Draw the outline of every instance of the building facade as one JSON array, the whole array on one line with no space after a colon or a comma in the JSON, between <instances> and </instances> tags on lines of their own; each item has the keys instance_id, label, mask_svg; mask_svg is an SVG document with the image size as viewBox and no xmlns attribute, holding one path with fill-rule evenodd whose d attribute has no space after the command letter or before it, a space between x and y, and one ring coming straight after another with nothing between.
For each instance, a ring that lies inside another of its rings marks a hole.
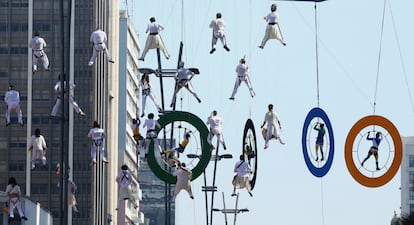
<instances>
[{"instance_id":1,"label":"building facade","mask_svg":"<svg viewBox=\"0 0 414 225\"><path fill-rule=\"evenodd\" d=\"M402 137L403 145L403 158L401 166L401 215L406 215L414 212L414 137Z\"/></svg>"}]
</instances>

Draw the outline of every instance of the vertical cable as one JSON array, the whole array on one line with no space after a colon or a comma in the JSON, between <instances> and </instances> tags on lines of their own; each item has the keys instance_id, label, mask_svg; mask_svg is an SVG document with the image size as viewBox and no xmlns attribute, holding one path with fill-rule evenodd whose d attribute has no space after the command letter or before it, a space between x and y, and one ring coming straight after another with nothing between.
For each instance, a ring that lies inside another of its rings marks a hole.
<instances>
[{"instance_id":1,"label":"vertical cable","mask_svg":"<svg viewBox=\"0 0 414 225\"><path fill-rule=\"evenodd\" d=\"M318 34L317 17L317 4L318 3L314 2L315 18L315 48L316 66L316 73L317 91L317 104L318 108L320 106L319 89L319 63L318 46Z\"/></svg>"},{"instance_id":2,"label":"vertical cable","mask_svg":"<svg viewBox=\"0 0 414 225\"><path fill-rule=\"evenodd\" d=\"M378 58L377 67L377 73L376 80L374 97L373 108L373 113L375 116L376 104L377 94L378 90L379 74L381 57L382 47L382 43L384 26L385 16L386 0L384 0L383 11L381 28L380 41Z\"/></svg>"}]
</instances>

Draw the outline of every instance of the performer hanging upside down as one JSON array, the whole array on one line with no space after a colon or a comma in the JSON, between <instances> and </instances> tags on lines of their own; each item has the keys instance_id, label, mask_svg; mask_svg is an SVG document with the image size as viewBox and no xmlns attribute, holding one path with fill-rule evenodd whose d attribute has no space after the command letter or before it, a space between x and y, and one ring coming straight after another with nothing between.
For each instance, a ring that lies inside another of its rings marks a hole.
<instances>
[{"instance_id":1,"label":"performer hanging upside down","mask_svg":"<svg viewBox=\"0 0 414 225\"><path fill-rule=\"evenodd\" d=\"M363 167L365 162L369 159L371 155L374 155L376 166L376 170L380 170L378 163L378 159L379 157L378 152L378 148L382 139L382 134L381 132L377 132L375 138L371 137L368 136L370 136L370 132L368 132L367 139L372 141L372 145L369 151L368 150L368 154L364 160L362 161L361 166Z\"/></svg>"},{"instance_id":2,"label":"performer hanging upside down","mask_svg":"<svg viewBox=\"0 0 414 225\"><path fill-rule=\"evenodd\" d=\"M172 100L170 107L174 107L176 100L176 96L180 89L184 87L196 98L199 103L201 103L200 99L195 92L191 84L191 80L195 74L190 70L188 68L184 68L184 62L180 62L179 64L179 68L175 77L176 81L175 88Z\"/></svg>"},{"instance_id":3,"label":"performer hanging upside down","mask_svg":"<svg viewBox=\"0 0 414 225\"><path fill-rule=\"evenodd\" d=\"M276 39L280 41L286 47L286 43L283 38L280 30L279 23L278 25L279 16L276 12L277 8L276 4L272 4L271 7L271 12L265 17L264 18L268 24L266 28L265 35L263 39L259 48L263 49L266 43L269 39Z\"/></svg>"},{"instance_id":4,"label":"performer hanging upside down","mask_svg":"<svg viewBox=\"0 0 414 225\"><path fill-rule=\"evenodd\" d=\"M170 57L166 49L159 33L163 30L164 30L164 28L161 24L157 23L154 17L150 17L150 24L148 24L146 31L146 33L150 33L149 34L146 41L144 49L140 58L138 59L144 61L146 55L149 49L154 49L158 48L163 52L166 59L168 60Z\"/></svg>"},{"instance_id":5,"label":"performer hanging upside down","mask_svg":"<svg viewBox=\"0 0 414 225\"><path fill-rule=\"evenodd\" d=\"M240 58L240 63L236 68L237 77L236 78L236 82L234 86L233 92L230 98L228 99L233 100L235 99L235 96L239 87L242 82L245 82L248 88L249 88L250 94L252 98L255 96L255 92L254 92L248 75L249 71L248 70L248 66L244 63L246 63L244 56L241 60Z\"/></svg>"}]
</instances>

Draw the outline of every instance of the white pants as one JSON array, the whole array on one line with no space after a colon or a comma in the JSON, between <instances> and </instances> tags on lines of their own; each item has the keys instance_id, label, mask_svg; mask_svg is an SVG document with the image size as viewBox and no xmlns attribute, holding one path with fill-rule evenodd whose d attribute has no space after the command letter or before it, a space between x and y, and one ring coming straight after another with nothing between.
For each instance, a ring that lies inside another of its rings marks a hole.
<instances>
[{"instance_id":1,"label":"white pants","mask_svg":"<svg viewBox=\"0 0 414 225\"><path fill-rule=\"evenodd\" d=\"M172 102L171 105L175 104L176 100L176 95L179 91L181 88L185 87L199 102L201 101L195 92L189 80L180 80L176 82L175 89L173 96Z\"/></svg>"},{"instance_id":2,"label":"white pants","mask_svg":"<svg viewBox=\"0 0 414 225\"><path fill-rule=\"evenodd\" d=\"M275 25L267 25L265 33L265 35L262 41L261 46L264 47L266 43L269 39L275 39L279 40L282 44L285 43L281 34L281 32L278 24L273 24Z\"/></svg>"},{"instance_id":3,"label":"white pants","mask_svg":"<svg viewBox=\"0 0 414 225\"><path fill-rule=\"evenodd\" d=\"M162 152L162 150L159 140L156 138L150 139L152 138L145 138L144 143L145 150L145 154L148 154L149 150L150 141L153 140L154 142L155 147L157 148L159 152Z\"/></svg>"},{"instance_id":4,"label":"white pants","mask_svg":"<svg viewBox=\"0 0 414 225\"><path fill-rule=\"evenodd\" d=\"M73 107L75 111L79 114L83 112L74 99L73 96L69 95L69 102ZM60 97L59 96L56 100L55 104L52 109L51 116L56 116L57 113L60 107L61 101Z\"/></svg>"},{"instance_id":5,"label":"white pants","mask_svg":"<svg viewBox=\"0 0 414 225\"><path fill-rule=\"evenodd\" d=\"M212 142L213 137L216 136L217 136L217 140L223 145L224 148L225 146L225 144L221 129L211 129L210 127L210 131L208 137L208 139L207 140L210 145L213 145Z\"/></svg>"},{"instance_id":6,"label":"white pants","mask_svg":"<svg viewBox=\"0 0 414 225\"><path fill-rule=\"evenodd\" d=\"M43 50L33 50L32 53L32 59L33 67L33 71L36 71L37 69L37 63L39 59L41 59L43 64L44 69L49 69L49 60L46 54Z\"/></svg>"},{"instance_id":7,"label":"white pants","mask_svg":"<svg viewBox=\"0 0 414 225\"><path fill-rule=\"evenodd\" d=\"M42 165L46 165L47 161L43 150L39 149L33 149L32 152L31 164L32 168L35 168L35 165L36 161L40 160L42 163Z\"/></svg>"},{"instance_id":8,"label":"white pants","mask_svg":"<svg viewBox=\"0 0 414 225\"><path fill-rule=\"evenodd\" d=\"M107 160L103 144L103 140L93 140L93 142L91 146L91 158L92 162L96 162L96 155L97 151L100 151L102 160L104 161L108 161Z\"/></svg>"},{"instance_id":9,"label":"white pants","mask_svg":"<svg viewBox=\"0 0 414 225\"><path fill-rule=\"evenodd\" d=\"M212 48L215 48L218 40L219 38L220 40L224 47L225 45L226 47L226 39L225 35L223 31L218 31L214 32L213 30L212 41Z\"/></svg>"},{"instance_id":10,"label":"white pants","mask_svg":"<svg viewBox=\"0 0 414 225\"><path fill-rule=\"evenodd\" d=\"M148 37L147 37L144 49L140 58L144 59L149 49L154 49L159 48L163 53L166 58L168 58L170 57L165 47L160 35L158 34L154 35L148 35Z\"/></svg>"},{"instance_id":11,"label":"white pants","mask_svg":"<svg viewBox=\"0 0 414 225\"><path fill-rule=\"evenodd\" d=\"M103 51L106 55L108 61L112 60L112 58L110 54L109 53L108 49L106 47L105 43L98 43L100 44L95 44L93 50L93 54L90 59L89 62L89 64L93 64L98 54L99 53Z\"/></svg>"},{"instance_id":12,"label":"white pants","mask_svg":"<svg viewBox=\"0 0 414 225\"><path fill-rule=\"evenodd\" d=\"M268 124L267 127L266 134L265 145L268 145L269 140L273 139L279 139L279 142L283 144L284 143L282 139L281 140L280 132L281 132L278 126L277 126L273 124Z\"/></svg>"},{"instance_id":13,"label":"white pants","mask_svg":"<svg viewBox=\"0 0 414 225\"><path fill-rule=\"evenodd\" d=\"M255 92L254 92L249 78L248 75L244 75L246 76L237 76L233 91L231 98L234 98L241 83L244 81L249 89L250 93L252 97L255 95Z\"/></svg>"},{"instance_id":14,"label":"white pants","mask_svg":"<svg viewBox=\"0 0 414 225\"><path fill-rule=\"evenodd\" d=\"M162 108L158 103L155 97L152 92L153 91L148 91L150 92L146 95L142 95L142 114L145 114L146 102L147 97L150 97L151 99L154 103L158 110L161 111L162 109Z\"/></svg>"},{"instance_id":15,"label":"white pants","mask_svg":"<svg viewBox=\"0 0 414 225\"><path fill-rule=\"evenodd\" d=\"M11 122L10 116L13 111L16 112L16 113L18 117L18 121L19 123L23 123L22 116L22 112L19 104L17 103L11 103L7 105L6 115L6 122L9 123Z\"/></svg>"},{"instance_id":16,"label":"white pants","mask_svg":"<svg viewBox=\"0 0 414 225\"><path fill-rule=\"evenodd\" d=\"M22 217L24 216L24 214L20 201L18 197L11 197L9 203L9 217L14 218L14 209L16 208L21 218Z\"/></svg>"},{"instance_id":17,"label":"white pants","mask_svg":"<svg viewBox=\"0 0 414 225\"><path fill-rule=\"evenodd\" d=\"M249 193L250 193L251 189L250 180L249 182L249 177L246 176L244 177L237 176L236 179L236 185L235 183L233 193L236 194L237 194L237 189L239 189L246 188Z\"/></svg>"},{"instance_id":18,"label":"white pants","mask_svg":"<svg viewBox=\"0 0 414 225\"><path fill-rule=\"evenodd\" d=\"M187 191L191 198L191 196L193 196L190 182L186 183L183 183L185 184L179 183L177 183L175 188L174 195L174 200L181 190L183 190Z\"/></svg>"}]
</instances>

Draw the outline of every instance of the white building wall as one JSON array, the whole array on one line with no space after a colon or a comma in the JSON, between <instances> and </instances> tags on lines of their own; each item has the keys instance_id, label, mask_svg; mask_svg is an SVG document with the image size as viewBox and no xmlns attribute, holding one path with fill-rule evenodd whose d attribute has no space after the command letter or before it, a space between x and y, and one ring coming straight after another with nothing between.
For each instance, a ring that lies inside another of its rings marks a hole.
<instances>
[{"instance_id":1,"label":"white building wall","mask_svg":"<svg viewBox=\"0 0 414 225\"><path fill-rule=\"evenodd\" d=\"M403 145L403 157L401 167L401 215L405 215L410 213L410 211L414 213L414 136L409 137L402 137Z\"/></svg>"}]
</instances>

